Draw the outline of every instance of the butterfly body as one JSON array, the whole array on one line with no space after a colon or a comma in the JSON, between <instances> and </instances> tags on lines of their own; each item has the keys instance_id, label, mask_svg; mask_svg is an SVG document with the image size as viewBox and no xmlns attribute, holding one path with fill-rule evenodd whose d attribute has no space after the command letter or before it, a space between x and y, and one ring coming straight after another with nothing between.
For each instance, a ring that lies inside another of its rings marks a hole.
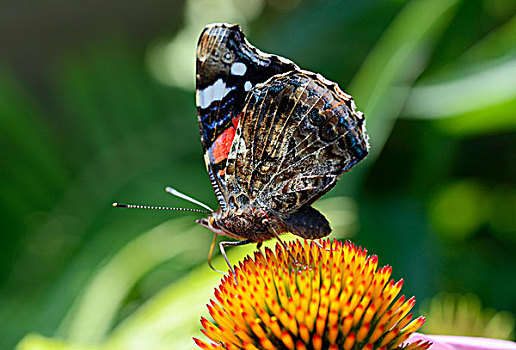
<instances>
[{"instance_id":1,"label":"butterfly body","mask_svg":"<svg viewBox=\"0 0 516 350\"><path fill-rule=\"evenodd\" d=\"M199 222L216 233L237 239L260 243L285 232L312 239L324 237L331 232L329 224L323 215L310 206L320 197L334 187L339 177L366 156L369 148L363 114L357 110L352 97L346 94L335 84L317 74L302 70L292 62L278 56L266 54L253 47L246 39L238 25L215 24L206 27L199 40L197 55L197 103L199 124L206 165L220 208Z\"/></svg>"}]
</instances>

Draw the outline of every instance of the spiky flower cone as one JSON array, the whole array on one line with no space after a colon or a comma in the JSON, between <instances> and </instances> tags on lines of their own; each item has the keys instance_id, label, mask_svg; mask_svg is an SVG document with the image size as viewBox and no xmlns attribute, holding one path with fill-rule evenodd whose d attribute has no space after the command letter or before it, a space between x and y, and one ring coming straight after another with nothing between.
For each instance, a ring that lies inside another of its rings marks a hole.
<instances>
[{"instance_id":1,"label":"spiky flower cone","mask_svg":"<svg viewBox=\"0 0 516 350\"><path fill-rule=\"evenodd\" d=\"M264 254L257 252L253 258L247 257L236 270L237 285L232 275L225 276L215 294L216 301L212 300L208 307L214 323L202 317L202 332L215 343L208 343L194 338L197 345L204 349L347 349L400 349L421 350L429 348L430 343L422 341L403 346L403 342L424 323L424 317L414 318L409 313L415 302L414 298L397 297L403 284L402 279L396 283L390 279L392 269L388 265L377 270L378 259L375 255L367 257L366 249L358 248L351 243L325 240L322 248L312 243L298 241L289 244L289 249L298 261L299 266L278 243L275 253L267 248Z\"/></svg>"}]
</instances>

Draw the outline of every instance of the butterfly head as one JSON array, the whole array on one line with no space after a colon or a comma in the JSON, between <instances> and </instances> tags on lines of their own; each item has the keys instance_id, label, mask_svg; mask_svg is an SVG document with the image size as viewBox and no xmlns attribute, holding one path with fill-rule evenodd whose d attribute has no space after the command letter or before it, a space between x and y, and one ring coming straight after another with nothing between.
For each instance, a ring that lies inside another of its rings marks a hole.
<instances>
[{"instance_id":1,"label":"butterfly head","mask_svg":"<svg viewBox=\"0 0 516 350\"><path fill-rule=\"evenodd\" d=\"M197 220L197 223L207 228L218 235L222 235L238 239L251 239L257 242L264 241L272 238L273 234L269 230L270 227L265 222L269 216L266 211L260 208L255 208L248 210L218 210L211 213L208 217Z\"/></svg>"},{"instance_id":2,"label":"butterfly head","mask_svg":"<svg viewBox=\"0 0 516 350\"><path fill-rule=\"evenodd\" d=\"M220 235L226 235L227 231L222 228L219 224L220 218L220 211L216 211L216 212L211 213L208 217L196 220L196 224L197 223L207 228L213 232Z\"/></svg>"}]
</instances>

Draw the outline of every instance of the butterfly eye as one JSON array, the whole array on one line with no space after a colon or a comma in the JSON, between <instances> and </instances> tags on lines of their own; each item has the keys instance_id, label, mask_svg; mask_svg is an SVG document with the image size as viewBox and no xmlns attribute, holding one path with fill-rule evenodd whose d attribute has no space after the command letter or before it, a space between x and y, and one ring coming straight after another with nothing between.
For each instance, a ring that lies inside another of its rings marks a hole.
<instances>
[{"instance_id":1,"label":"butterfly eye","mask_svg":"<svg viewBox=\"0 0 516 350\"><path fill-rule=\"evenodd\" d=\"M208 219L208 225L211 227L215 228L219 228L219 226L218 226L214 216L210 216Z\"/></svg>"}]
</instances>

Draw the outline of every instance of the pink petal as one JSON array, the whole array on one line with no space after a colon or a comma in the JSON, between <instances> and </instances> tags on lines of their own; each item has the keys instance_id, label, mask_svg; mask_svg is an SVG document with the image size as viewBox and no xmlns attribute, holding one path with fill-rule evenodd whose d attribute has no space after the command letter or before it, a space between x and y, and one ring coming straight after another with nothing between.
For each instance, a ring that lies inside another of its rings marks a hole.
<instances>
[{"instance_id":1,"label":"pink petal","mask_svg":"<svg viewBox=\"0 0 516 350\"><path fill-rule=\"evenodd\" d=\"M511 341L487 338L458 336L438 335L426 335L418 333L413 334L406 343L411 343L419 340L430 341L434 344L430 348L430 350L516 350L516 343Z\"/></svg>"}]
</instances>

